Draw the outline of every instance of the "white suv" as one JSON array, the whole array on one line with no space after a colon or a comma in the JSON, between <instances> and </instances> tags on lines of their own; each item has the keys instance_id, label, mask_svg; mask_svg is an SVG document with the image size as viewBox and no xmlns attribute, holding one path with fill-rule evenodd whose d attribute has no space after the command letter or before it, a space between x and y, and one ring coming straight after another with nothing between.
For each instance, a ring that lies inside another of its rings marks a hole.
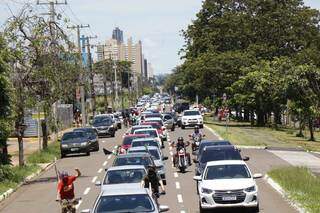
<instances>
[{"instance_id":1,"label":"white suv","mask_svg":"<svg viewBox=\"0 0 320 213\"><path fill-rule=\"evenodd\" d=\"M196 125L200 127L201 128L203 128L203 118L201 114L198 110L185 110L183 113L181 120L181 128L183 129L188 126L196 126Z\"/></svg>"},{"instance_id":2,"label":"white suv","mask_svg":"<svg viewBox=\"0 0 320 213\"><path fill-rule=\"evenodd\" d=\"M259 212L258 188L254 179L263 177L261 174L252 175L246 163L240 160L225 160L223 161L214 161L208 162L202 176L195 176L194 180L198 181L199 203L200 212L206 211L204 210L225 207L246 207L251 208L255 212Z\"/></svg>"}]
</instances>

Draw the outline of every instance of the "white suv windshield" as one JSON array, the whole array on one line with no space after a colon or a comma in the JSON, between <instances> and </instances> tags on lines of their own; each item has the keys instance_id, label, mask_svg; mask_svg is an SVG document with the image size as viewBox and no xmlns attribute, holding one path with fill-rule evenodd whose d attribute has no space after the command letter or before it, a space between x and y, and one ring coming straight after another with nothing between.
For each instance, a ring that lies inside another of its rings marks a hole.
<instances>
[{"instance_id":1,"label":"white suv windshield","mask_svg":"<svg viewBox=\"0 0 320 213\"><path fill-rule=\"evenodd\" d=\"M191 116L200 115L200 112L198 111L185 111L184 114L184 116Z\"/></svg>"},{"instance_id":2,"label":"white suv windshield","mask_svg":"<svg viewBox=\"0 0 320 213\"><path fill-rule=\"evenodd\" d=\"M232 179L245 178L249 178L251 177L249 172L246 166L244 165L217 165L215 166L208 166L208 167L205 174L205 180L225 179Z\"/></svg>"}]
</instances>

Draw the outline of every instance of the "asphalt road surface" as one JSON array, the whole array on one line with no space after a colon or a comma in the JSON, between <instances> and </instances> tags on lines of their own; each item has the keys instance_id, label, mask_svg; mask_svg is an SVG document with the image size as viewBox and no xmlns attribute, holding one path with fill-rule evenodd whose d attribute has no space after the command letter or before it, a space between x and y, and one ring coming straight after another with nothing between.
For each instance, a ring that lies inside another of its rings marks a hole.
<instances>
[{"instance_id":1,"label":"asphalt road surface","mask_svg":"<svg viewBox=\"0 0 320 213\"><path fill-rule=\"evenodd\" d=\"M60 212L60 208L59 204L55 202L57 181L54 168L51 168L39 177L19 189L11 196L0 204L0 212L9 213L20 213L24 212L29 213L53 213ZM69 157L58 161L57 165L59 170L67 170L70 174L76 167L80 169L83 175L75 182L76 197L82 197L82 201L78 207L79 212L84 209L92 208L93 205L99 193L100 188L95 186L94 181L103 179L104 170L112 165L114 156L106 157L103 153L102 151L91 153L91 156L81 156ZM196 193L196 185L193 179L194 173L194 165L188 168L187 172L183 174L179 173L172 165L171 157L174 153L174 149L170 149L167 143L164 153L170 158L166 162L167 183L166 190L167 194L160 198L160 203L169 206L172 213L192 213L199 212L198 197ZM258 181L260 196L260 212L273 213L277 212L282 213L298 212L262 179ZM242 150L242 155L250 157L249 166L253 173L260 173L264 174L270 169L275 167L289 165L289 164L272 153L262 150L249 149L247 150ZM112 151L115 146L121 143L124 130L119 130L116 134L116 138L104 138L100 139L100 146ZM192 129L181 130L179 127L174 132L170 132L170 137L171 141L176 141L177 137L182 136L187 139L188 135L192 133ZM239 209L233 209L229 210L219 210L213 212L245 212L245 210ZM215 139L215 136L207 130L203 129L208 139Z\"/></svg>"}]
</instances>

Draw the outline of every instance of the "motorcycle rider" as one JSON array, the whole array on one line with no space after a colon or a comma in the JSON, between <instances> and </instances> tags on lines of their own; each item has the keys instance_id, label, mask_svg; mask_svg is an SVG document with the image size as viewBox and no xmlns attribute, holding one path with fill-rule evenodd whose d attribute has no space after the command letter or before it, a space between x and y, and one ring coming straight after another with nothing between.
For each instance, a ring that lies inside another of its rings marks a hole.
<instances>
[{"instance_id":1,"label":"motorcycle rider","mask_svg":"<svg viewBox=\"0 0 320 213\"><path fill-rule=\"evenodd\" d=\"M152 195L156 197L155 198L157 205L159 205L158 202L157 198L159 198L159 187L160 185L163 194L165 194L165 189L163 183L161 179L158 175L156 171L156 168L152 166L151 165L148 169L147 175L142 179L141 185L142 187L150 189L151 192L152 190Z\"/></svg>"},{"instance_id":2,"label":"motorcycle rider","mask_svg":"<svg viewBox=\"0 0 320 213\"><path fill-rule=\"evenodd\" d=\"M201 139L200 140L202 139L204 135L200 132L199 126L195 126L193 134L191 136L192 140L193 139L197 137ZM196 143L192 143L192 150L194 150L195 144Z\"/></svg>"},{"instance_id":3,"label":"motorcycle rider","mask_svg":"<svg viewBox=\"0 0 320 213\"><path fill-rule=\"evenodd\" d=\"M180 150L181 149L187 149L185 148L191 144L189 142L185 143L184 144L184 140L183 137L179 137L177 140L177 144L173 144L174 147L176 147L176 153L173 158L173 163L176 167L178 157L178 153ZM191 165L191 159L190 154L186 152L187 153L185 153L188 160L189 166Z\"/></svg>"},{"instance_id":4,"label":"motorcycle rider","mask_svg":"<svg viewBox=\"0 0 320 213\"><path fill-rule=\"evenodd\" d=\"M75 195L74 190L74 185L73 183L81 174L80 170L76 168L75 171L76 171L76 175L72 176L70 175L65 171L64 171L60 173L58 185L57 190L57 201L67 199L67 200L71 200L74 199Z\"/></svg>"}]
</instances>

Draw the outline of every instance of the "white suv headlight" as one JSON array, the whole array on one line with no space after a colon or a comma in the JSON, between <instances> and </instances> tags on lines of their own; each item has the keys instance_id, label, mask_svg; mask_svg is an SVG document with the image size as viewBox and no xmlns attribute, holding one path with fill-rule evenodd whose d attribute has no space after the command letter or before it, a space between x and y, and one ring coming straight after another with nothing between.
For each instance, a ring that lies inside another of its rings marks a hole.
<instances>
[{"instance_id":1,"label":"white suv headlight","mask_svg":"<svg viewBox=\"0 0 320 213\"><path fill-rule=\"evenodd\" d=\"M68 145L66 144L62 144L61 147L66 148L68 148Z\"/></svg>"},{"instance_id":2,"label":"white suv headlight","mask_svg":"<svg viewBox=\"0 0 320 213\"><path fill-rule=\"evenodd\" d=\"M246 192L252 192L256 191L256 187L254 184L254 186L246 188L246 189L243 190Z\"/></svg>"},{"instance_id":3,"label":"white suv headlight","mask_svg":"<svg viewBox=\"0 0 320 213\"><path fill-rule=\"evenodd\" d=\"M84 146L85 146L89 143L86 142L84 142L79 145Z\"/></svg>"},{"instance_id":4,"label":"white suv headlight","mask_svg":"<svg viewBox=\"0 0 320 213\"><path fill-rule=\"evenodd\" d=\"M210 194L214 192L213 190L205 188L201 188L201 192L205 194Z\"/></svg>"}]
</instances>

